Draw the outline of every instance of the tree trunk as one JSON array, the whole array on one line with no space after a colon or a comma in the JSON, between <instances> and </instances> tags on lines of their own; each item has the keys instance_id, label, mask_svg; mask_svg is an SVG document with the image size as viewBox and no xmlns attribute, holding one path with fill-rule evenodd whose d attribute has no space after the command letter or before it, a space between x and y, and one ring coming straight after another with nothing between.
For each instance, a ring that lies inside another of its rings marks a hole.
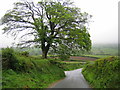
<instances>
[{"instance_id":1,"label":"tree trunk","mask_svg":"<svg viewBox=\"0 0 120 90\"><path fill-rule=\"evenodd\" d=\"M43 48L42 49L42 58L45 59L47 58L47 56L50 46L50 44L47 44L47 46Z\"/></svg>"},{"instance_id":2,"label":"tree trunk","mask_svg":"<svg viewBox=\"0 0 120 90\"><path fill-rule=\"evenodd\" d=\"M45 59L47 58L47 55L48 51L46 51L42 50L42 58Z\"/></svg>"}]
</instances>

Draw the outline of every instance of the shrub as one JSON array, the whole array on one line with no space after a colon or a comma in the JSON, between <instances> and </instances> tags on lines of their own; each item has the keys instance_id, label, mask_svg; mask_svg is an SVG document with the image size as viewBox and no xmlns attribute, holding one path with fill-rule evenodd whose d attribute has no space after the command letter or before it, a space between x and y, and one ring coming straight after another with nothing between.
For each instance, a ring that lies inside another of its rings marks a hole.
<instances>
[{"instance_id":1,"label":"shrub","mask_svg":"<svg viewBox=\"0 0 120 90\"><path fill-rule=\"evenodd\" d=\"M29 52L25 51L24 51L20 53L22 55L28 57L29 56Z\"/></svg>"},{"instance_id":2,"label":"shrub","mask_svg":"<svg viewBox=\"0 0 120 90\"><path fill-rule=\"evenodd\" d=\"M60 45L58 52L57 52L60 59L63 60L68 60L70 56L70 49L64 45Z\"/></svg>"},{"instance_id":3,"label":"shrub","mask_svg":"<svg viewBox=\"0 0 120 90\"><path fill-rule=\"evenodd\" d=\"M62 54L62 52L59 56L60 59L63 60L68 60L70 56L68 55Z\"/></svg>"},{"instance_id":4,"label":"shrub","mask_svg":"<svg viewBox=\"0 0 120 90\"><path fill-rule=\"evenodd\" d=\"M6 48L4 49L3 47L2 52L2 68L5 69L9 69L7 68L11 69L15 69L15 67L18 62L18 60L16 58L14 50L11 48Z\"/></svg>"}]
</instances>

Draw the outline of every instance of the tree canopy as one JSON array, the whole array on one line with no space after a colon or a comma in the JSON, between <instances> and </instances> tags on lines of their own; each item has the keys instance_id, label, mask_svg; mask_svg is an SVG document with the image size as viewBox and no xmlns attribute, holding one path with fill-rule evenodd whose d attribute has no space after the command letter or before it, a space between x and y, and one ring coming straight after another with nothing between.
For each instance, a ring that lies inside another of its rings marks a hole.
<instances>
[{"instance_id":1,"label":"tree canopy","mask_svg":"<svg viewBox=\"0 0 120 90\"><path fill-rule=\"evenodd\" d=\"M19 32L26 31L28 32L21 36L21 38L26 37L24 36L31 37L33 36L34 38L20 42L19 45L22 47L27 47L31 45L35 45L39 46L42 50L43 55L42 53L43 58L47 58L47 54L51 47L54 51L59 51L59 47L60 48L64 47L64 49L69 50L71 53L73 49L83 50L90 50L91 46L91 45L90 35L85 24L89 22L89 18L92 16L85 12L82 13L80 9L74 6L73 3L69 2L62 1L48 2L43 2L41 1L36 4L34 2L22 1L14 4L14 8L10 10L8 10L1 20L4 26L3 31L4 29L4 33L8 33L14 35L15 37L16 38L19 33Z\"/></svg>"}]
</instances>

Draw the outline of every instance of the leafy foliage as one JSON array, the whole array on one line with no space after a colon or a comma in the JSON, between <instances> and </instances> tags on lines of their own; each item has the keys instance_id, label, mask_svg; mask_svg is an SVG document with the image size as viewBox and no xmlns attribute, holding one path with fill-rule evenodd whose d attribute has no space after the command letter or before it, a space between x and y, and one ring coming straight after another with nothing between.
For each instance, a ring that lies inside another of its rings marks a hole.
<instances>
[{"instance_id":1,"label":"leafy foliage","mask_svg":"<svg viewBox=\"0 0 120 90\"><path fill-rule=\"evenodd\" d=\"M51 48L54 50L59 50L58 47L63 48L59 45L64 45L70 50L76 49L85 50L90 50L91 46L91 42L89 32L88 34L87 28L85 24L89 22L88 19L92 16L87 14L89 13L84 12L82 13L80 9L81 8L74 7L72 3L70 2L56 1L58 2L38 2L37 5L32 2L22 1L20 2L15 3L15 7L11 10L8 11L1 20L2 22L5 26L3 29L4 31L4 33L11 33L16 38L19 33L21 31L25 33L26 31L28 32L20 37L22 38L26 37L24 36L31 37L33 36L33 38L29 38L28 40L22 41L19 45L23 47L27 47L33 45L35 45L41 47L42 51L43 58L47 58L47 54L50 48Z\"/></svg>"},{"instance_id":2,"label":"leafy foliage","mask_svg":"<svg viewBox=\"0 0 120 90\"><path fill-rule=\"evenodd\" d=\"M5 58L6 56L8 61L10 61L11 60L11 55L10 58L9 57L9 56L8 52L13 51L14 53L13 55L12 53L12 57L16 57L15 59L12 58L12 61L10 64L13 63L12 66L13 64L14 68L9 67L8 68L6 63L4 66L2 72L2 87L5 88L47 88L49 84L53 83L53 82L62 78L66 76L65 75L63 69L52 63L51 64L51 60L47 59L40 59L32 57L27 57L23 55L22 55L19 53L15 52L11 49L7 49L9 48L3 50L4 53L5 51L4 56ZM17 63L14 63L13 62L16 62L17 60ZM8 60L9 58L10 60Z\"/></svg>"},{"instance_id":3,"label":"leafy foliage","mask_svg":"<svg viewBox=\"0 0 120 90\"><path fill-rule=\"evenodd\" d=\"M6 48L4 49L3 47L2 52L2 68L5 69L11 68L11 69L15 70L18 63L17 58L16 58L14 50L11 48Z\"/></svg>"},{"instance_id":4,"label":"leafy foliage","mask_svg":"<svg viewBox=\"0 0 120 90\"><path fill-rule=\"evenodd\" d=\"M92 86L94 88L120 88L119 84L120 82L119 75L120 77L120 70L119 72L120 66L120 59L117 57L110 57L108 58L100 59L94 62L95 63L90 63L84 67L84 68L82 72L85 77L89 82Z\"/></svg>"},{"instance_id":5,"label":"leafy foliage","mask_svg":"<svg viewBox=\"0 0 120 90\"><path fill-rule=\"evenodd\" d=\"M63 60L68 60L70 56L70 50L64 45L59 45L61 46L57 48L58 50L54 53L57 53L60 59Z\"/></svg>"},{"instance_id":6,"label":"leafy foliage","mask_svg":"<svg viewBox=\"0 0 120 90\"><path fill-rule=\"evenodd\" d=\"M25 51L23 52L20 53L20 54L25 56L28 57L29 56L29 52Z\"/></svg>"}]
</instances>

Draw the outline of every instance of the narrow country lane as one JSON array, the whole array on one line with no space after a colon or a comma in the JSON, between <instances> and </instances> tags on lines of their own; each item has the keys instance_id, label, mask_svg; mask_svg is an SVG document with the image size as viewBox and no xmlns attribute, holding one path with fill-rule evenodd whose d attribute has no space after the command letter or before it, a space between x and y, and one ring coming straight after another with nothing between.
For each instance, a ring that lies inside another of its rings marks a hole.
<instances>
[{"instance_id":1,"label":"narrow country lane","mask_svg":"<svg viewBox=\"0 0 120 90\"><path fill-rule=\"evenodd\" d=\"M84 78L81 72L82 72L82 68L80 69L78 69L70 71L65 71L66 78L59 82L55 84L52 88L89 88L90 89L89 85L88 84Z\"/></svg>"}]
</instances>

